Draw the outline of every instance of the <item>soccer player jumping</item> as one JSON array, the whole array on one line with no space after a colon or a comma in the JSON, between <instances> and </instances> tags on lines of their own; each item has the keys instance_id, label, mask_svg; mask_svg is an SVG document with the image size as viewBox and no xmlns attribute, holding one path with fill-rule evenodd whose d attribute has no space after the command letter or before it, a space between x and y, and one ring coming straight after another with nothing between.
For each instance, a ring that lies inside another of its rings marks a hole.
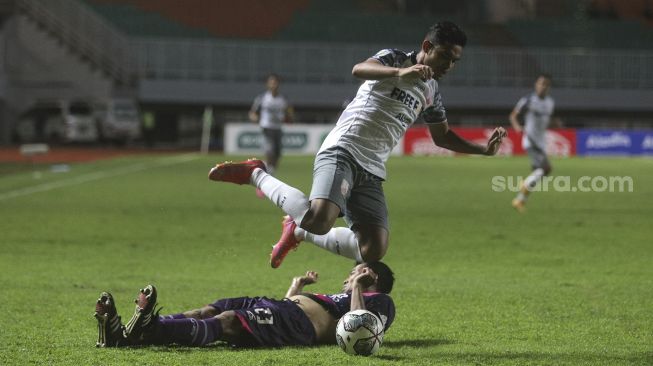
<instances>
[{"instance_id":1,"label":"soccer player jumping","mask_svg":"<svg viewBox=\"0 0 653 366\"><path fill-rule=\"evenodd\" d=\"M437 81L450 71L461 57L467 39L465 33L453 22L440 22L430 28L421 44L420 50L407 53L394 49L385 49L353 67L352 75L365 80L355 97L342 113L336 125L323 142L314 161L313 181L310 197L267 173L262 161L254 159L239 163L227 162L219 164L209 171L210 180L254 185L287 214L282 223L282 236L273 248L270 261L272 267L277 269L289 251L305 240L334 253L361 262L377 261L384 257L388 247L388 214L382 184L386 177L385 163L393 149L410 126L421 116L428 125L432 138L436 145L459 153L490 155L496 154L506 133L501 127L495 129L486 145L478 145L463 139L449 128ZM332 227L339 216L343 216L349 227Z\"/></svg>"}]
</instances>

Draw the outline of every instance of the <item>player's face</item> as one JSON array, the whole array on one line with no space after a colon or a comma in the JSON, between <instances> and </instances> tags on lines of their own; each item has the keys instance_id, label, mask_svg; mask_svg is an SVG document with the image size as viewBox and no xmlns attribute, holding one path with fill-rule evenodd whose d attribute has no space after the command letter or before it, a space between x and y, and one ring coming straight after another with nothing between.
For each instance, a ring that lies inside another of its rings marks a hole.
<instances>
[{"instance_id":1,"label":"player's face","mask_svg":"<svg viewBox=\"0 0 653 366\"><path fill-rule=\"evenodd\" d=\"M279 87L279 80L275 77L268 77L266 85L267 85L267 89L271 92L276 93Z\"/></svg>"},{"instance_id":2,"label":"player's face","mask_svg":"<svg viewBox=\"0 0 653 366\"><path fill-rule=\"evenodd\" d=\"M452 69L457 61L461 59L463 48L458 45L434 45L427 41L422 45L424 51L424 48L428 48L425 52L423 63L428 66L433 70L433 78L437 80L441 79L446 73Z\"/></svg>"},{"instance_id":3,"label":"player's face","mask_svg":"<svg viewBox=\"0 0 653 366\"><path fill-rule=\"evenodd\" d=\"M351 285L355 277L362 273L366 266L365 264L360 264L356 266L350 271L350 272L348 277L343 281L343 286L342 291L345 293L350 292L352 291L352 287Z\"/></svg>"},{"instance_id":4,"label":"player's face","mask_svg":"<svg viewBox=\"0 0 653 366\"><path fill-rule=\"evenodd\" d=\"M535 85L535 90L536 94L540 97L543 97L547 95L550 89L551 83L551 81L546 77L540 77L536 80Z\"/></svg>"}]
</instances>

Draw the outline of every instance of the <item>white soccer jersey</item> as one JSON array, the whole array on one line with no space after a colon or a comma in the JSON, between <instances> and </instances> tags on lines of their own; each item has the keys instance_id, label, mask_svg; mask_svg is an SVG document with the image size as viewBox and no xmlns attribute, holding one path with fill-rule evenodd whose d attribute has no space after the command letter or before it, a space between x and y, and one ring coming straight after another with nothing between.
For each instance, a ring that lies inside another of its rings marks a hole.
<instances>
[{"instance_id":1,"label":"white soccer jersey","mask_svg":"<svg viewBox=\"0 0 653 366\"><path fill-rule=\"evenodd\" d=\"M367 80L360 87L355 97L342 113L336 125L323 142L320 151L335 146L341 147L348 151L365 170L383 179L386 178L385 164L392 150L425 108L431 105L441 110L442 121L446 120L437 83L433 78L427 81L417 80L409 82L396 77L379 80ZM385 49L372 57L387 66L406 68L416 64L416 52L407 53L394 49Z\"/></svg>"},{"instance_id":2,"label":"white soccer jersey","mask_svg":"<svg viewBox=\"0 0 653 366\"><path fill-rule=\"evenodd\" d=\"M273 96L271 92L268 91L256 97L251 108L252 111L259 113L259 123L262 128L281 129L285 116L286 111L288 107L288 102L281 94L277 94L277 96Z\"/></svg>"},{"instance_id":3,"label":"white soccer jersey","mask_svg":"<svg viewBox=\"0 0 653 366\"><path fill-rule=\"evenodd\" d=\"M546 134L546 130L550 124L551 118L554 112L554 101L552 97L548 96L540 98L535 92L521 98L517 103L516 108L524 117L524 132L522 140L522 146L526 149L533 147L545 152L546 144L545 138Z\"/></svg>"}]
</instances>

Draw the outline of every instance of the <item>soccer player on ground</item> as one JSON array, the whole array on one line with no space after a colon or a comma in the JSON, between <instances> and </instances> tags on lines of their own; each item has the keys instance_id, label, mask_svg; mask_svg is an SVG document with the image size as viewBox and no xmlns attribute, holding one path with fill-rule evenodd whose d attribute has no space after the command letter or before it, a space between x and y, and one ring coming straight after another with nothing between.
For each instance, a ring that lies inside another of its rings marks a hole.
<instances>
[{"instance_id":1,"label":"soccer player on ground","mask_svg":"<svg viewBox=\"0 0 653 366\"><path fill-rule=\"evenodd\" d=\"M278 75L272 74L268 76L266 83L267 91L257 96L254 101L249 112L249 117L252 122L258 122L262 130L264 141L264 151L266 158L266 165L268 173L273 174L278 166L279 161L281 157L282 145L282 124L285 122L292 122L293 116L293 110L285 97L279 93L280 80Z\"/></svg>"},{"instance_id":2,"label":"soccer player on ground","mask_svg":"<svg viewBox=\"0 0 653 366\"><path fill-rule=\"evenodd\" d=\"M136 308L133 316L126 326L122 325L111 294L107 292L101 293L95 307L95 316L98 321L99 336L96 346L101 347L118 347L134 345L162 345L175 344L191 346L201 346L217 341L224 341L235 346L248 347L260 347L307 346L336 343L336 326L339 318L349 311L363 309L373 312L382 320L386 331L394 321L395 307L390 295L394 281L394 275L390 268L381 261L356 265L343 283L342 293L329 295L302 292L305 285L314 284L319 279L316 272L308 271L305 275L294 278L283 300L276 300L263 297L246 297L222 299L198 309L176 314L160 316L156 308L158 290L151 284L140 291L136 300Z\"/></svg>"},{"instance_id":3,"label":"soccer player on ground","mask_svg":"<svg viewBox=\"0 0 653 366\"><path fill-rule=\"evenodd\" d=\"M549 94L551 83L551 76L542 74L537 77L534 87L534 92L521 98L516 105L510 115L510 121L513 128L518 132L523 132L522 145L527 152L531 163L532 172L522 183L517 197L513 199L512 205L518 212L524 212L526 202L530 193L537 185L541 178L551 173L552 168L546 153L546 129L550 127L559 127L560 123L557 119L551 119L554 112L554 100ZM520 116L524 121L524 128L520 123Z\"/></svg>"},{"instance_id":4,"label":"soccer player on ground","mask_svg":"<svg viewBox=\"0 0 653 366\"><path fill-rule=\"evenodd\" d=\"M478 145L463 139L449 128L437 81L452 69L461 56L467 40L464 32L451 22L440 22L431 27L420 45L420 50L407 53L394 49L385 49L353 67L353 75L364 80L355 97L342 113L336 125L326 138L315 159L311 195L307 198L303 193L268 174L261 160L250 160L239 163L228 162L219 164L209 172L209 179L240 184L250 183L259 189L288 215L283 221L281 240L273 247L270 264L276 269L290 250L296 248L300 241L306 240L332 252L359 262L370 262L382 259L388 249L388 215L382 184L386 177L385 162L407 129L421 115L429 127L433 140L437 145L460 153L494 155L499 148L506 131L502 128L496 128L486 145ZM332 227L339 216L344 216L349 227Z\"/></svg>"}]
</instances>

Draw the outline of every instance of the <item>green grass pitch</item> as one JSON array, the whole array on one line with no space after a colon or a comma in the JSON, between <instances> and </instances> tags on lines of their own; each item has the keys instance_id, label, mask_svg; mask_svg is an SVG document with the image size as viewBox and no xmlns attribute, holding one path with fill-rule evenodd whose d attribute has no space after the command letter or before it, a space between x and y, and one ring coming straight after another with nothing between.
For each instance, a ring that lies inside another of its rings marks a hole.
<instances>
[{"instance_id":1,"label":"green grass pitch","mask_svg":"<svg viewBox=\"0 0 653 366\"><path fill-rule=\"evenodd\" d=\"M491 177L526 175L529 165L525 158L458 158L394 157L388 162L389 180L384 186L390 211L391 245L385 260L396 272L394 297L398 314L378 354L370 358L348 356L335 347L233 350L219 343L205 348L153 347L130 349L95 349L96 325L93 315L95 301L102 290L112 291L124 321L130 318L137 289L150 282L157 285L164 314L195 308L221 297L252 295L283 296L292 277L310 269L320 272L320 283L312 286L318 292L337 292L352 262L305 243L289 255L281 268L272 271L267 263L270 247L278 238L282 213L268 201L257 198L252 187L209 182L205 176L210 166L226 157L193 155L127 157L74 166L66 174L44 171L40 180L14 169L0 177L0 364L122 365L506 365L653 365L653 159L594 158L553 159L555 174L565 176L631 176L634 182L633 193L598 193L543 192L532 194L527 213L520 216L509 206L514 193L492 191ZM277 176L306 192L310 189L312 157L285 157Z\"/></svg>"}]
</instances>

